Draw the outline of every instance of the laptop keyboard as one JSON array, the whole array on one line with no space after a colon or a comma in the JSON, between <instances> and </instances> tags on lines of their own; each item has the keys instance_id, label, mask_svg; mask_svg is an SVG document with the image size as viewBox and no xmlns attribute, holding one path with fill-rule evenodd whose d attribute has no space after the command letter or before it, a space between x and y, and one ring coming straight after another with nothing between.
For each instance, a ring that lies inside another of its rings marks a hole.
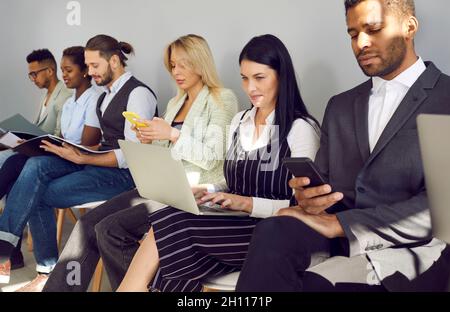
<instances>
[{"instance_id":1,"label":"laptop keyboard","mask_svg":"<svg viewBox=\"0 0 450 312\"><path fill-rule=\"evenodd\" d=\"M216 204L206 205L208 204L204 204L198 206L201 211L204 212L213 212L218 213L216 212L222 213L226 213L232 211L229 209L225 209L220 206L221 205Z\"/></svg>"}]
</instances>

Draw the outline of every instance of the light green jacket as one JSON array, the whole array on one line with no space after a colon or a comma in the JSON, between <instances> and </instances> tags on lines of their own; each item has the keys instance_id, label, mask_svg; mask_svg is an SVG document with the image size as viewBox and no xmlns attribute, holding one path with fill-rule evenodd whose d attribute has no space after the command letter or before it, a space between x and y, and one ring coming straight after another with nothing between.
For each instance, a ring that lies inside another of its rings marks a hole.
<instances>
[{"instance_id":1,"label":"light green jacket","mask_svg":"<svg viewBox=\"0 0 450 312\"><path fill-rule=\"evenodd\" d=\"M67 99L74 93L68 89L67 89L63 82L59 81L51 94L47 104L47 108L44 116L40 119L41 112L43 108L43 104L41 107L39 113L37 117L34 121L35 124L45 132L59 136L61 135L61 120L62 108Z\"/></svg>"},{"instance_id":2,"label":"light green jacket","mask_svg":"<svg viewBox=\"0 0 450 312\"><path fill-rule=\"evenodd\" d=\"M228 89L222 89L219 96L220 102L210 93L208 87L204 86L192 105L184 121L179 138L175 144L169 144L169 141L154 141L153 144L171 147L177 156L181 158L185 167L188 179L191 184L220 183L224 181L223 166L226 150L226 140L229 127L232 119L237 112L238 108L238 102L234 93ZM164 118L171 125L187 96L185 95L178 99L174 98L169 101Z\"/></svg>"}]
</instances>

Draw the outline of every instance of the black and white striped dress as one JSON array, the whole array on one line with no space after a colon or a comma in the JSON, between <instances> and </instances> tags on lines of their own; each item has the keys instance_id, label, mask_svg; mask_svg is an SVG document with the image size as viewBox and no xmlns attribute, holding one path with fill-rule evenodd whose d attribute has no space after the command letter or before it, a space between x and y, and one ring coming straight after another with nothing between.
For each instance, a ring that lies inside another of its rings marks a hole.
<instances>
[{"instance_id":1,"label":"black and white striped dress","mask_svg":"<svg viewBox=\"0 0 450 312\"><path fill-rule=\"evenodd\" d=\"M160 266L150 287L165 291L177 292L192 291L201 291L202 287L201 281L206 278L241 270L246 257L253 229L261 219L249 217L197 216L174 208L170 207L155 212L150 215L150 222L154 232L160 259ZM240 127L233 133L233 139L224 164L224 174L230 193L244 196L265 198L277 200L289 200L292 196L292 189L287 185L291 175L281 163L281 159L290 156L290 149L286 139L280 144L271 140L267 146L248 152L243 149L240 138ZM280 152L271 153L275 145Z\"/></svg>"}]
</instances>

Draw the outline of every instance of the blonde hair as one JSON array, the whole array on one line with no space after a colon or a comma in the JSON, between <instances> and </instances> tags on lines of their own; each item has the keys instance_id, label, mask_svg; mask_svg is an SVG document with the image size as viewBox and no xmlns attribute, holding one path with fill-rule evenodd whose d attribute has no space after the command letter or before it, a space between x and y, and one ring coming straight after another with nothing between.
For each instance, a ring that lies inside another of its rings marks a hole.
<instances>
[{"instance_id":1,"label":"blonde hair","mask_svg":"<svg viewBox=\"0 0 450 312\"><path fill-rule=\"evenodd\" d=\"M170 60L173 49L180 48L184 50L188 56L189 66L201 77L203 84L207 86L214 97L220 101L219 95L222 84L219 78L212 54L208 44L204 38L200 36L192 34L188 34L177 39L168 45L165 50L164 57L164 63L169 73L172 73L171 61ZM178 98L183 97L185 91L178 87Z\"/></svg>"}]
</instances>

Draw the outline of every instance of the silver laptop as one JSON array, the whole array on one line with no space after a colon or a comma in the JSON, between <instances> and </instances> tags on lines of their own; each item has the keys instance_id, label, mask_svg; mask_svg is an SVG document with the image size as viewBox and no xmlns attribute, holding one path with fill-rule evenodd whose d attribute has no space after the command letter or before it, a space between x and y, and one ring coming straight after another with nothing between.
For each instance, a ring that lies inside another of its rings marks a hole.
<instances>
[{"instance_id":1,"label":"silver laptop","mask_svg":"<svg viewBox=\"0 0 450 312\"><path fill-rule=\"evenodd\" d=\"M248 216L247 213L228 210L220 207L220 205L197 205L183 165L181 160L174 159L169 148L147 144L134 143L129 141L120 140L118 141L140 196L149 199L165 204L196 215L209 215Z\"/></svg>"},{"instance_id":2,"label":"silver laptop","mask_svg":"<svg viewBox=\"0 0 450 312\"><path fill-rule=\"evenodd\" d=\"M434 237L450 243L450 142L449 138L450 132L450 115L430 115L422 114L417 117L420 146L425 175L425 179L430 206L430 210Z\"/></svg>"}]
</instances>

